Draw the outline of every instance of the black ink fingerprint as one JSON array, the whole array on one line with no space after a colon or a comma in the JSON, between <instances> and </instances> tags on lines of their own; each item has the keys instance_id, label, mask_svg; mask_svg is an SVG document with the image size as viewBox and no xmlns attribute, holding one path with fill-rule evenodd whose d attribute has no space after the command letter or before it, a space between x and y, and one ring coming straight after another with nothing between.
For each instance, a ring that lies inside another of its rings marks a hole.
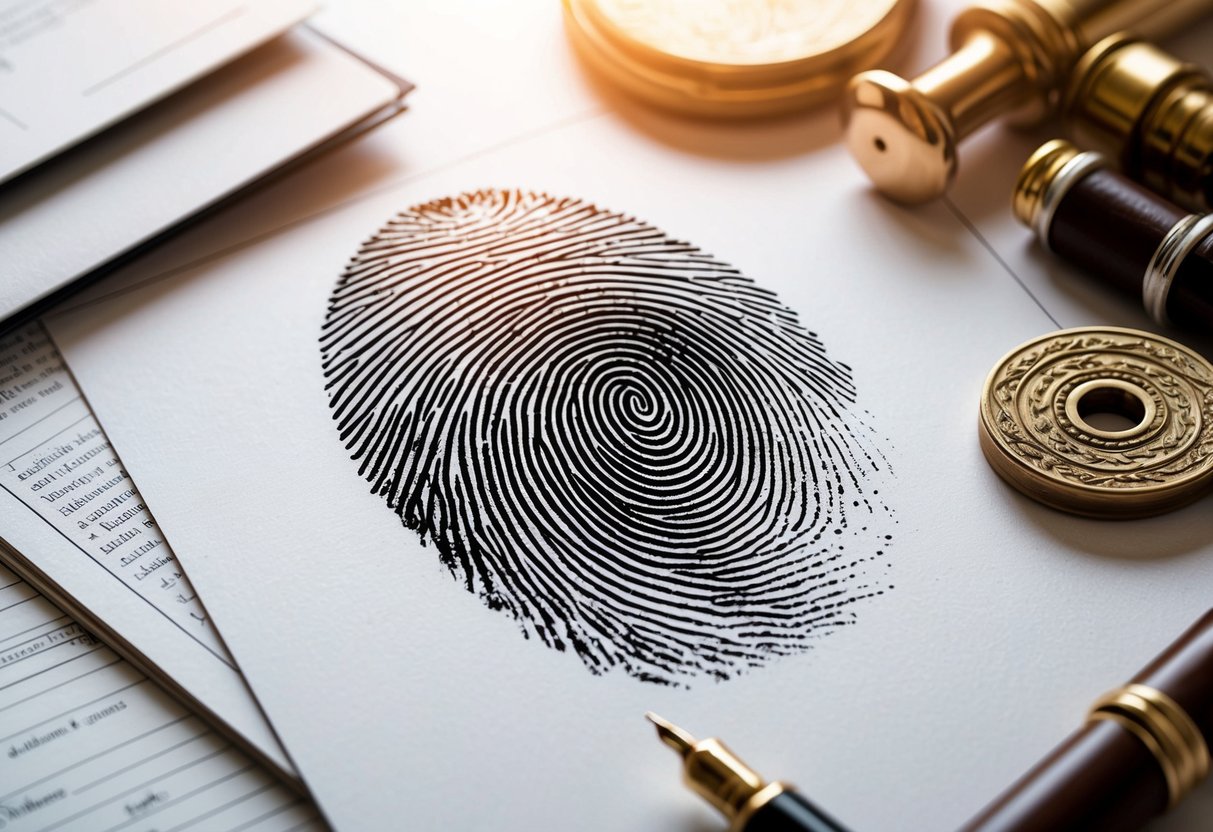
<instances>
[{"instance_id":1,"label":"black ink fingerprint","mask_svg":"<svg viewBox=\"0 0 1213 832\"><path fill-rule=\"evenodd\" d=\"M809 646L810 640L854 619L852 605L887 588L874 573L893 522L872 489L886 466L857 415L851 375L776 297L736 270L644 223L579 201L510 191L487 191L426 203L396 216L351 259L332 294L320 343L333 418L359 472L465 585L550 647L573 651L595 673L618 667L642 679L675 683L703 673L722 679Z\"/></svg>"}]
</instances>

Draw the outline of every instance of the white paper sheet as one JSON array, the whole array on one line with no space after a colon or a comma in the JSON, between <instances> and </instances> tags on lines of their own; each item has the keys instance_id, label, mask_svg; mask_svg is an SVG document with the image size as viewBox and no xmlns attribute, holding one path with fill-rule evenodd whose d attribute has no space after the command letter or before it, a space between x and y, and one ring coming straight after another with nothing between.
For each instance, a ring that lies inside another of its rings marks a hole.
<instances>
[{"instance_id":1,"label":"white paper sheet","mask_svg":"<svg viewBox=\"0 0 1213 832\"><path fill-rule=\"evenodd\" d=\"M402 93L396 84L330 41L302 27L216 72L168 100L6 186L0 212L0 250L4 258L4 280L0 282L0 318L8 316L159 235L176 224L380 110L392 107Z\"/></svg>"},{"instance_id":2,"label":"white paper sheet","mask_svg":"<svg viewBox=\"0 0 1213 832\"><path fill-rule=\"evenodd\" d=\"M583 818L586 829L672 828L689 809L673 787L677 767L640 715L652 708L701 733L719 733L776 776L789 771L844 822L861 829L954 828L1080 722L1088 701L1125 678L1206 609L1212 570L1209 512L1198 507L1158 520L1111 526L1054 514L1011 493L981 459L974 431L977 395L988 367L1009 347L1051 328L1050 320L942 205L907 214L868 195L839 147L750 165L696 157L653 143L606 117L560 130L431 176L202 267L50 322L58 340L182 551L198 553L190 570L323 808L339 828L383 828L406 809L423 826L527 828L539 799L556 816ZM860 403L886 444L896 477L880 490L900 523L887 559L888 593L857 609L858 621L814 648L723 684L701 681L688 690L659 687L617 673L593 677L575 657L521 638L517 624L465 591L369 490L338 440L322 387L318 341L327 301L344 261L396 208L504 179L634 213L736 265L800 315L836 359L853 366ZM338 718L316 720L315 702L355 702ZM460 799L467 782L475 783L477 800Z\"/></svg>"},{"instance_id":3,"label":"white paper sheet","mask_svg":"<svg viewBox=\"0 0 1213 832\"><path fill-rule=\"evenodd\" d=\"M249 231L291 225L329 184L301 179L220 218L124 278L144 290L82 307L51 326L150 497L191 566L215 616L325 809L340 828L393 828L404 815L423 828L533 828L537 818L577 818L578 829L713 829L718 820L678 785L677 765L640 716L651 707L700 734L718 734L768 775L792 780L854 829L953 829L1079 725L1092 698L1131 674L1208 607L1211 518L1200 506L1157 520L1110 526L1055 514L1013 494L988 469L975 442L976 401L984 375L1002 352L1054 324L945 205L904 212L874 197L840 146L834 116L734 127L663 118L586 84L564 41L555 3L453 6L445 1L386 8L352 2L323 15L336 33L420 80L415 110L325 172L386 170L399 186L387 191L363 184L360 200L248 247ZM464 590L360 479L335 435L320 377L319 331L329 293L348 257L396 210L442 195L495 185L544 189L634 214L725 259L772 291L854 371L860 400L888 445L896 477L883 493L900 523L887 559L891 589L816 648L728 682L671 691L616 673L594 678L575 657L521 638L517 625ZM999 197L976 188L973 221L1007 259L1025 239ZM943 53L949 3L923 7L919 66ZM1157 828L1202 830L1213 799L1207 786ZM182 259L205 256L209 245L238 249L181 272ZM316 702L341 702L340 713L316 719ZM213 506L226 523L194 515L197 505ZM223 397L196 396L198 375ZM139 372L116 358L143 350ZM292 624L270 643L261 634L285 621ZM1057 318L1055 297L1036 291Z\"/></svg>"},{"instance_id":4,"label":"white paper sheet","mask_svg":"<svg viewBox=\"0 0 1213 832\"><path fill-rule=\"evenodd\" d=\"M0 506L4 519L0 535L17 554L19 567L64 601L64 606L82 609L143 661L165 673L181 689L287 775L294 772L183 571L42 326L33 323L0 338Z\"/></svg>"},{"instance_id":5,"label":"white paper sheet","mask_svg":"<svg viewBox=\"0 0 1213 832\"><path fill-rule=\"evenodd\" d=\"M244 832L294 832L325 828L314 809L159 689L5 567L0 564L0 827L8 832L55 830L240 830Z\"/></svg>"},{"instance_id":6,"label":"white paper sheet","mask_svg":"<svg viewBox=\"0 0 1213 832\"><path fill-rule=\"evenodd\" d=\"M309 0L226 0L197 4L162 3L155 0L5 0L0 9L0 183L75 144L262 43L306 17L316 6Z\"/></svg>"}]
</instances>

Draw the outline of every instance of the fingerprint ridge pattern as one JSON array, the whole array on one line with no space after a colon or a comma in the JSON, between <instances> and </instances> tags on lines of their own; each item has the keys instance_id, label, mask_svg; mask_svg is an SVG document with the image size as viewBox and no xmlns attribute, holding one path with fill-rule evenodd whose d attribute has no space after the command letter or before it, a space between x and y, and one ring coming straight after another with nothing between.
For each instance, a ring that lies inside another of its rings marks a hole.
<instances>
[{"instance_id":1,"label":"fingerprint ridge pattern","mask_svg":"<svg viewBox=\"0 0 1213 832\"><path fill-rule=\"evenodd\" d=\"M639 220L574 199L518 191L487 190L421 204L392 218L348 263L331 296L320 340L326 388L339 435L361 475L471 593L517 620L525 636L574 654L594 673L619 668L640 679L683 685L699 675L725 679L777 657L803 651L818 637L855 620L854 604L889 589L880 572L894 519L876 490L888 467L860 414L851 374L776 296L729 266Z\"/></svg>"}]
</instances>

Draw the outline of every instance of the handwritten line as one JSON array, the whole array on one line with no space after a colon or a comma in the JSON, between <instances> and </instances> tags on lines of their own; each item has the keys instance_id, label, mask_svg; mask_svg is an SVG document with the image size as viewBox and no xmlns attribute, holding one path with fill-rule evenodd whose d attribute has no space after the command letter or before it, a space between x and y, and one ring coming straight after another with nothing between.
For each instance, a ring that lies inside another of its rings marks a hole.
<instances>
[{"instance_id":1,"label":"handwritten line","mask_svg":"<svg viewBox=\"0 0 1213 832\"><path fill-rule=\"evenodd\" d=\"M252 827L256 826L270 818L292 809L304 803L301 798L295 797L288 802L278 807L228 830L228 832L242 832ZM308 822L314 819L315 815L313 814L303 822ZM296 829L301 827L291 827Z\"/></svg>"},{"instance_id":2,"label":"handwritten line","mask_svg":"<svg viewBox=\"0 0 1213 832\"><path fill-rule=\"evenodd\" d=\"M56 437L74 427L81 422L91 417L91 412L86 414L50 436L38 444L30 448L24 452L14 457L0 467L8 467L14 464L18 460L43 447Z\"/></svg>"},{"instance_id":3,"label":"handwritten line","mask_svg":"<svg viewBox=\"0 0 1213 832\"><path fill-rule=\"evenodd\" d=\"M10 652L48 638L53 634L57 632L66 637L55 644L51 645L48 649L68 643L88 634L86 630L77 623L69 620L66 624L48 630L40 635L32 636L21 642L4 648L4 652ZM47 650L38 650L34 655L40 655ZM43 597L36 594L27 600ZM71 629L75 627L76 633L69 635Z\"/></svg>"},{"instance_id":4,"label":"handwritten line","mask_svg":"<svg viewBox=\"0 0 1213 832\"><path fill-rule=\"evenodd\" d=\"M102 750L94 754L79 760L74 763L35 781L26 784L16 791L0 797L0 802L4 802L31 789L45 781L57 778L76 768L98 759L150 736L185 720L195 718L188 714Z\"/></svg>"},{"instance_id":5,"label":"handwritten line","mask_svg":"<svg viewBox=\"0 0 1213 832\"><path fill-rule=\"evenodd\" d=\"M183 740L140 759L124 767L112 771L105 776L79 787L72 792L73 796L77 795L119 776L186 745L204 737L211 735L212 731L204 730Z\"/></svg>"},{"instance_id":6,"label":"handwritten line","mask_svg":"<svg viewBox=\"0 0 1213 832\"><path fill-rule=\"evenodd\" d=\"M14 115L6 110L0 108L0 117L2 117L21 130L26 131L29 129L27 125L20 120Z\"/></svg>"},{"instance_id":7,"label":"handwritten line","mask_svg":"<svg viewBox=\"0 0 1213 832\"><path fill-rule=\"evenodd\" d=\"M43 627L50 627L43 635L47 635L57 629L63 628L57 625L57 622L64 621L74 624L69 617L65 615L43 621L29 628L9 634L0 639L0 650L7 650L12 648L3 647L3 645L16 638ZM8 587L0 587L1 591Z\"/></svg>"},{"instance_id":8,"label":"handwritten line","mask_svg":"<svg viewBox=\"0 0 1213 832\"><path fill-rule=\"evenodd\" d=\"M115 665L124 663L121 658L115 657L113 661L97 667L26 697L15 701L0 708L0 713L20 705L65 686L70 685L88 676L106 669Z\"/></svg>"},{"instance_id":9,"label":"handwritten line","mask_svg":"<svg viewBox=\"0 0 1213 832\"><path fill-rule=\"evenodd\" d=\"M247 10L247 6L240 6L188 33L176 41L170 43L89 87L84 89L81 94L85 97L90 96L107 86L138 70L180 47L232 20L245 14Z\"/></svg>"},{"instance_id":10,"label":"handwritten line","mask_svg":"<svg viewBox=\"0 0 1213 832\"><path fill-rule=\"evenodd\" d=\"M178 832L210 818L271 789L280 788L275 782L266 783L255 789L231 800L189 820L182 824L171 828L166 832Z\"/></svg>"},{"instance_id":11,"label":"handwritten line","mask_svg":"<svg viewBox=\"0 0 1213 832\"><path fill-rule=\"evenodd\" d=\"M32 724L15 733L0 738L0 744L24 734L28 733L41 726L59 719L129 689L145 683L146 678L139 681L129 684L89 701L83 703L48 718ZM25 678L34 678L30 676Z\"/></svg>"},{"instance_id":12,"label":"handwritten line","mask_svg":"<svg viewBox=\"0 0 1213 832\"><path fill-rule=\"evenodd\" d=\"M130 794L146 788L152 784L172 776L231 750L227 747L192 761L175 769L166 772L114 795L44 828L40 832L49 832L88 815L104 806L115 802ZM160 808L166 808L214 785L213 783L164 804ZM117 829L137 820L142 820L152 812L128 820L110 829ZM251 764L222 779L227 779L252 767Z\"/></svg>"},{"instance_id":13,"label":"handwritten line","mask_svg":"<svg viewBox=\"0 0 1213 832\"><path fill-rule=\"evenodd\" d=\"M6 438L0 441L0 446L4 445L47 420L72 404L81 401L81 396L77 395L71 399L32 423Z\"/></svg>"},{"instance_id":14,"label":"handwritten line","mask_svg":"<svg viewBox=\"0 0 1213 832\"><path fill-rule=\"evenodd\" d=\"M141 820L175 805L181 803L240 775L254 768L252 763L226 775L168 802L159 805L153 810L145 814L137 816L110 828L105 832L113 832L129 825L137 820Z\"/></svg>"}]
</instances>

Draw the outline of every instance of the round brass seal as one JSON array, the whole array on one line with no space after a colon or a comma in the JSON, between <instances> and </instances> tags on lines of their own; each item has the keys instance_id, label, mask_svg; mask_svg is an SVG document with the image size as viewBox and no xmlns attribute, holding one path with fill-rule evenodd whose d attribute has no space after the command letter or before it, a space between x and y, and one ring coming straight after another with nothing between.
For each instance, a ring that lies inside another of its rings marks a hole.
<instances>
[{"instance_id":1,"label":"round brass seal","mask_svg":"<svg viewBox=\"0 0 1213 832\"><path fill-rule=\"evenodd\" d=\"M1026 495L1060 510L1093 517L1127 519L1163 513L1193 501L1213 485L1213 364L1183 345L1150 333L1115 327L1085 327L1056 332L1025 343L1000 360L986 380L980 408L980 441L987 460L1001 477ZM1095 414L1114 414L1123 424L1109 426Z\"/></svg>"},{"instance_id":2,"label":"round brass seal","mask_svg":"<svg viewBox=\"0 0 1213 832\"><path fill-rule=\"evenodd\" d=\"M689 114L728 117L764 116L804 109L837 98L853 74L876 66L898 43L911 14L914 0L563 0L568 33L584 61L626 91L659 106Z\"/></svg>"}]
</instances>

